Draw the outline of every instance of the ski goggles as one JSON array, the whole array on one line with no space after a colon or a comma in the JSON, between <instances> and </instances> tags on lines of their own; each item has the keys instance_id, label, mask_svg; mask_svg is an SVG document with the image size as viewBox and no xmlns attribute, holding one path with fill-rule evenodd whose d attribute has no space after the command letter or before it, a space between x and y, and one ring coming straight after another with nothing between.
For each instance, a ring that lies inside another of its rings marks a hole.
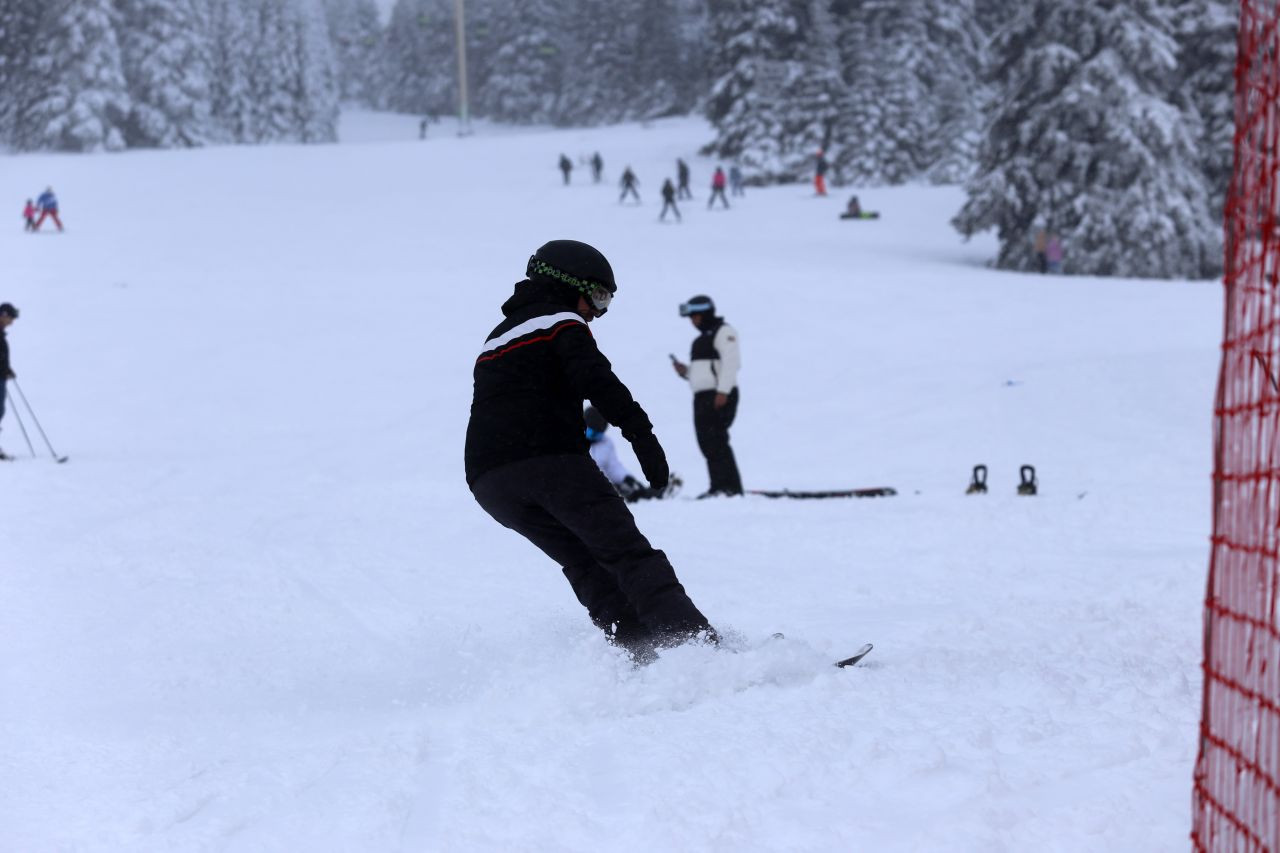
<instances>
[{"instance_id":1,"label":"ski goggles","mask_svg":"<svg viewBox=\"0 0 1280 853\"><path fill-rule=\"evenodd\" d=\"M682 303L679 307L679 315L682 317L687 317L693 314L704 313L708 312L712 310L712 304L708 301L703 301L693 301Z\"/></svg>"},{"instance_id":2,"label":"ski goggles","mask_svg":"<svg viewBox=\"0 0 1280 853\"><path fill-rule=\"evenodd\" d=\"M598 440L603 436L604 432L587 427L585 430L585 435L588 440L593 442Z\"/></svg>"},{"instance_id":3,"label":"ski goggles","mask_svg":"<svg viewBox=\"0 0 1280 853\"><path fill-rule=\"evenodd\" d=\"M593 307L597 317L606 313L611 303L614 294L602 285L594 284L585 289L584 295Z\"/></svg>"}]
</instances>

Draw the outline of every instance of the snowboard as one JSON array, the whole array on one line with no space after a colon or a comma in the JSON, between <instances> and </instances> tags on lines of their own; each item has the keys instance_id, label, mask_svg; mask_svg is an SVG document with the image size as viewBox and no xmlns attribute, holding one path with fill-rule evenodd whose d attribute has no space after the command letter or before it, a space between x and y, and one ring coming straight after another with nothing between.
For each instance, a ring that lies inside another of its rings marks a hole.
<instances>
[{"instance_id":1,"label":"snowboard","mask_svg":"<svg viewBox=\"0 0 1280 853\"><path fill-rule=\"evenodd\" d=\"M839 668L851 667L855 665L867 656L873 650L873 644L867 643L861 647L851 656L837 661L834 665ZM785 635L779 632L771 635L771 640L781 640L785 639Z\"/></svg>"},{"instance_id":2,"label":"snowboard","mask_svg":"<svg viewBox=\"0 0 1280 853\"><path fill-rule=\"evenodd\" d=\"M873 647L872 643L866 643L851 656L836 662L835 666L841 668L850 667L855 665L863 659L872 651Z\"/></svg>"},{"instance_id":3,"label":"snowboard","mask_svg":"<svg viewBox=\"0 0 1280 853\"><path fill-rule=\"evenodd\" d=\"M816 499L857 497L858 498L892 496L897 494L896 489L889 487L875 487L869 488L830 490L817 490L811 491L799 490L795 491L787 489L777 490L769 490L749 489L746 493L771 498Z\"/></svg>"}]
</instances>

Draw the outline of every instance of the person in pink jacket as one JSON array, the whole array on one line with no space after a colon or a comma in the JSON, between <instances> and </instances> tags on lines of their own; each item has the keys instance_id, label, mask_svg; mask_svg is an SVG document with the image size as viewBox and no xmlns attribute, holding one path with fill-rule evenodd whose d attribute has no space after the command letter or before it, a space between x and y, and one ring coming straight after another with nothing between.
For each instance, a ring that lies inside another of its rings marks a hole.
<instances>
[{"instance_id":1,"label":"person in pink jacket","mask_svg":"<svg viewBox=\"0 0 1280 853\"><path fill-rule=\"evenodd\" d=\"M24 207L23 214L25 221L24 231L35 231L35 217L38 210L31 199L27 199Z\"/></svg>"},{"instance_id":2,"label":"person in pink jacket","mask_svg":"<svg viewBox=\"0 0 1280 853\"><path fill-rule=\"evenodd\" d=\"M725 191L727 180L725 173L721 167L717 165L712 182L712 192L708 202L708 209L711 209L717 196L721 199L725 208L729 207Z\"/></svg>"}]
</instances>

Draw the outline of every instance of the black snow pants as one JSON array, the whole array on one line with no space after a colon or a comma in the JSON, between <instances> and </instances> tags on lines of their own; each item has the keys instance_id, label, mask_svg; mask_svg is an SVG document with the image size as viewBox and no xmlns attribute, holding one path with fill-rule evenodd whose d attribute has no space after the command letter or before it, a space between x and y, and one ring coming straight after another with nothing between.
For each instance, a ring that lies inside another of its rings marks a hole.
<instances>
[{"instance_id":1,"label":"black snow pants","mask_svg":"<svg viewBox=\"0 0 1280 853\"><path fill-rule=\"evenodd\" d=\"M707 620L690 599L663 551L654 549L638 529L629 508L587 454L545 455L510 463L481 475L470 487L476 500L498 523L522 535L560 565L578 599L593 620L616 643L635 652L656 646L675 645L711 628Z\"/></svg>"},{"instance_id":2,"label":"black snow pants","mask_svg":"<svg viewBox=\"0 0 1280 853\"><path fill-rule=\"evenodd\" d=\"M729 442L729 428L735 419L739 398L739 390L735 387L729 395L728 401L724 407L716 410L714 403L717 391L711 390L694 393L693 402L695 430L699 447L707 462L710 483L709 491L733 495L742 494L743 489L735 457Z\"/></svg>"}]
</instances>

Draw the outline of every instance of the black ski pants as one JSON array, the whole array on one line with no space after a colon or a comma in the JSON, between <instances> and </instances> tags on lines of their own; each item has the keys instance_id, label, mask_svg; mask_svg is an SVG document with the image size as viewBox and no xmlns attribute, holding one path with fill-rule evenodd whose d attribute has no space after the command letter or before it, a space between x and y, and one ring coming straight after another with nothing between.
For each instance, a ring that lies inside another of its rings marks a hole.
<instances>
[{"instance_id":1,"label":"black ski pants","mask_svg":"<svg viewBox=\"0 0 1280 853\"><path fill-rule=\"evenodd\" d=\"M651 645L676 644L709 627L708 621L689 598L664 552L653 548L637 527L628 506L586 453L540 456L507 464L482 475L470 486L476 501L500 524L522 535L560 565L580 603L586 608L593 622L618 644L633 649Z\"/></svg>"},{"instance_id":2,"label":"black ski pants","mask_svg":"<svg viewBox=\"0 0 1280 853\"><path fill-rule=\"evenodd\" d=\"M664 220L669 208L675 215L675 217L679 222L681 219L681 215L674 201L669 199L664 199L663 207L660 213L660 220Z\"/></svg>"},{"instance_id":3,"label":"black ski pants","mask_svg":"<svg viewBox=\"0 0 1280 853\"><path fill-rule=\"evenodd\" d=\"M619 200L620 203L625 200L628 194L632 195L638 203L641 200L634 184L624 184Z\"/></svg>"},{"instance_id":4,"label":"black ski pants","mask_svg":"<svg viewBox=\"0 0 1280 853\"><path fill-rule=\"evenodd\" d=\"M725 192L724 187L714 187L706 208L711 209L717 197L721 200L726 210L729 206Z\"/></svg>"},{"instance_id":5,"label":"black ski pants","mask_svg":"<svg viewBox=\"0 0 1280 853\"><path fill-rule=\"evenodd\" d=\"M716 409L714 403L717 392L713 390L696 392L693 397L694 424L699 447L707 462L710 483L709 491L730 494L741 494L743 489L735 457L729 441L729 429L735 418L739 400L739 390L735 387L728 396L728 402L721 409Z\"/></svg>"}]
</instances>

